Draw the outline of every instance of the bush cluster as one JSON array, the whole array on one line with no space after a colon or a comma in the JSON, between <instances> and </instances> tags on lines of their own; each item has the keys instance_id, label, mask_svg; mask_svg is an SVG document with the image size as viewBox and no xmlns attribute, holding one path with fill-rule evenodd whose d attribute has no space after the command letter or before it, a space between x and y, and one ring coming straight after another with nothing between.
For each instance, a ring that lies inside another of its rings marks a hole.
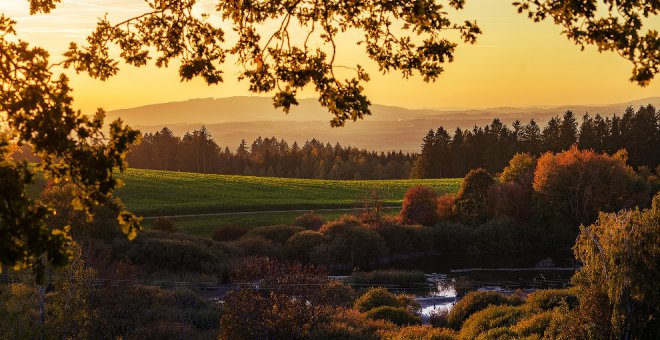
<instances>
[{"instance_id":1,"label":"bush cluster","mask_svg":"<svg viewBox=\"0 0 660 340\"><path fill-rule=\"evenodd\" d=\"M355 301L354 308L359 311L365 313L366 317L371 319L387 321L399 325L404 325L421 324L421 317L416 313L420 305L407 295L396 295L383 288L376 287L368 290Z\"/></svg>"}]
</instances>

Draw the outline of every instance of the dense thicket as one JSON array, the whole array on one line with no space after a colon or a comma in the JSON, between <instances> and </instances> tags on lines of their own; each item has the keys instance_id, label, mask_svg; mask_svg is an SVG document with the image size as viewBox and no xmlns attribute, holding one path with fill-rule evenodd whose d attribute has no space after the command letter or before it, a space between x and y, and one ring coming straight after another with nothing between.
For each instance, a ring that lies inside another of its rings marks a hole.
<instances>
[{"instance_id":1,"label":"dense thicket","mask_svg":"<svg viewBox=\"0 0 660 340\"><path fill-rule=\"evenodd\" d=\"M580 149L591 149L598 153L606 152L611 154L621 149L625 149L629 152L628 163L636 168L644 165L654 170L660 163L660 111L651 105L639 108L636 112L631 106L620 116L604 117L598 114L594 116L586 114L582 117L582 123L578 125L578 119L572 111L568 111L561 117L557 116L550 119L545 127L541 128L534 119L524 126L520 121L515 121L510 128L497 118L492 123L483 127L475 127L471 130L457 128L452 136L444 127L429 131L422 141L422 150L412 170L412 177L420 178L463 177L470 169L483 168L491 173L501 172L504 167L514 154L523 152L536 156L548 151L557 152L569 149L572 145L577 144Z\"/></svg>"},{"instance_id":2,"label":"dense thicket","mask_svg":"<svg viewBox=\"0 0 660 340\"><path fill-rule=\"evenodd\" d=\"M416 155L399 152L377 153L350 147L343 147L338 142L335 146L313 139L300 146L295 141L291 146L284 140L274 138L257 138L250 146L243 140L234 152L227 147L223 151L204 127L199 130L187 133L181 138L176 136L167 127L155 133L147 133L140 144L133 147L127 155L127 161L131 167L139 168L207 173L301 178L336 179L393 179L408 178Z\"/></svg>"}]
</instances>

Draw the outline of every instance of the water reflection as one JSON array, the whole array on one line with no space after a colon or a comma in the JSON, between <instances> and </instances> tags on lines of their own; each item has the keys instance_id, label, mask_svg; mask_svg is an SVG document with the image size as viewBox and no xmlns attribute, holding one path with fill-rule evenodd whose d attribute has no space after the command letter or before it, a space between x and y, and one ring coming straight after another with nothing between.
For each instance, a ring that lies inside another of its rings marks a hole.
<instances>
[{"instance_id":1,"label":"water reflection","mask_svg":"<svg viewBox=\"0 0 660 340\"><path fill-rule=\"evenodd\" d=\"M418 292L416 301L420 303L422 315L426 320L434 312L448 311L466 294L471 291L495 291L507 294L515 294L524 296L538 289L563 288L568 286L573 272L570 268L497 268L487 269L453 270L448 273L435 273L427 274L427 281L433 285L425 292Z\"/></svg>"}]
</instances>

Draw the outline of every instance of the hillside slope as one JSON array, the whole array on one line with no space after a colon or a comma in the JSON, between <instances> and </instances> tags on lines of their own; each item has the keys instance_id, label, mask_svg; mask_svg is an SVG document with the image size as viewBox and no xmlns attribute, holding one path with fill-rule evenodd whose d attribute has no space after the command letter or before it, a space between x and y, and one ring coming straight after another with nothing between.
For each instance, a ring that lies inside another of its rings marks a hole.
<instances>
[{"instance_id":1,"label":"hillside slope","mask_svg":"<svg viewBox=\"0 0 660 340\"><path fill-rule=\"evenodd\" d=\"M126 185L116 193L130 210L145 216L209 213L243 211L282 210L352 207L358 206L361 199L373 189L379 189L387 205L400 204L406 189L419 184L430 186L442 193L457 192L462 179L389 180L363 181L344 181L297 179L201 174L137 169L130 169L120 177Z\"/></svg>"}]
</instances>

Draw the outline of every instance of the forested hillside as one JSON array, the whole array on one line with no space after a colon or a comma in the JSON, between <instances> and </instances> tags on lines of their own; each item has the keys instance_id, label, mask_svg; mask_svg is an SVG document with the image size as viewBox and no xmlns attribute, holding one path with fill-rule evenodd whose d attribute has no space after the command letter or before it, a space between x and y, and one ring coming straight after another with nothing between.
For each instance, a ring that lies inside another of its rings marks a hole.
<instances>
[{"instance_id":1,"label":"forested hillside","mask_svg":"<svg viewBox=\"0 0 660 340\"><path fill-rule=\"evenodd\" d=\"M167 127L157 132L145 134L140 144L133 147L126 157L130 167L138 168L206 173L258 176L323 179L398 179L409 178L410 170L417 155L399 152L377 153L350 147L343 147L338 143L333 146L313 139L300 146L295 142L291 145L274 137L270 138L258 138L249 145L244 139L234 151L226 147L223 151L204 126L200 129L187 133L182 137L175 136Z\"/></svg>"},{"instance_id":2,"label":"forested hillside","mask_svg":"<svg viewBox=\"0 0 660 340\"><path fill-rule=\"evenodd\" d=\"M492 173L500 172L514 154L523 152L536 156L548 151L557 152L568 149L576 143L580 149L591 149L598 153L606 152L612 154L622 149L627 150L629 164L636 168L644 166L654 170L660 163L660 111L651 105L640 107L636 112L631 106L621 116L605 117L598 114L594 116L585 113L578 124L579 117L571 111L567 111L562 117L554 116L545 127L541 127L533 118L525 126L519 121L515 121L510 128L499 119L494 119L491 124L481 127L476 126L471 130L457 128L452 136L448 130L441 126L436 131L430 130L422 142L422 150L412 171L412 177L420 178L463 177L469 170L481 167Z\"/></svg>"}]
</instances>

